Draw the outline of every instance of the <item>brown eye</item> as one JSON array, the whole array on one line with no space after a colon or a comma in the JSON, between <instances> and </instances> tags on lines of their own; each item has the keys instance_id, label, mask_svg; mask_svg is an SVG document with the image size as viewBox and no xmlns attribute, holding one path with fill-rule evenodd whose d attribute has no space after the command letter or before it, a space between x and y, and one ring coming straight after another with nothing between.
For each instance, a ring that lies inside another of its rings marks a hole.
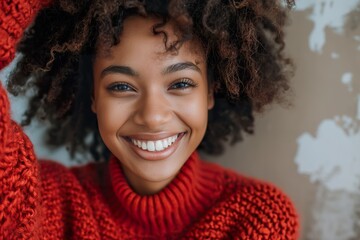
<instances>
[{"instance_id":1,"label":"brown eye","mask_svg":"<svg viewBox=\"0 0 360 240\"><path fill-rule=\"evenodd\" d=\"M181 80L176 82L171 85L169 89L185 89L193 87L196 87L197 85L196 83L189 79L181 79Z\"/></svg>"}]
</instances>

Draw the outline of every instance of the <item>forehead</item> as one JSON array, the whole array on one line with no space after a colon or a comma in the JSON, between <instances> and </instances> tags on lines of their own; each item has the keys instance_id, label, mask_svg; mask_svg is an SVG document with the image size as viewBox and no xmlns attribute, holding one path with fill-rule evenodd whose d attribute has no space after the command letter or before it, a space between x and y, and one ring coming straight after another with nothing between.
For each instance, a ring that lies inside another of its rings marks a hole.
<instances>
[{"instance_id":1,"label":"forehead","mask_svg":"<svg viewBox=\"0 0 360 240\"><path fill-rule=\"evenodd\" d=\"M181 34L175 25L171 20L163 24L161 19L153 17L146 17L135 15L125 19L122 32L120 38L120 43L110 49L110 57L120 56L123 58L130 57L138 54L137 58L146 57L151 57L153 61L176 57L181 57L192 58L200 62L204 62L205 56L203 49L201 46L200 42L194 39L185 41L177 51L171 51L165 47L169 47L181 38ZM157 34L153 32L155 27Z\"/></svg>"}]
</instances>

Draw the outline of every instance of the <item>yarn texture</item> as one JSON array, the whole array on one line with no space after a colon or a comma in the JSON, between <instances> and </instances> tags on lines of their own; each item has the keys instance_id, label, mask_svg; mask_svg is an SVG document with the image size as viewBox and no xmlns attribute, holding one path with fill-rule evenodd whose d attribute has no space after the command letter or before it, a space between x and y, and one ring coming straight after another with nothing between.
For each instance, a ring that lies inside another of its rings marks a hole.
<instances>
[{"instance_id":1,"label":"yarn texture","mask_svg":"<svg viewBox=\"0 0 360 240\"><path fill-rule=\"evenodd\" d=\"M113 156L107 162L95 163L69 168L53 161L37 159L31 142L18 124L11 119L9 101L4 87L0 84L0 239L109 239L230 239L253 240L294 240L298 238L299 223L297 214L291 201L283 192L271 184L241 175L215 164L202 161L196 151L192 154L173 181L160 192L154 195L142 196L135 193L129 185L123 173L120 161ZM18 40L41 8L48 5L50 1L30 0L0 0L0 70L13 60Z\"/></svg>"}]
</instances>

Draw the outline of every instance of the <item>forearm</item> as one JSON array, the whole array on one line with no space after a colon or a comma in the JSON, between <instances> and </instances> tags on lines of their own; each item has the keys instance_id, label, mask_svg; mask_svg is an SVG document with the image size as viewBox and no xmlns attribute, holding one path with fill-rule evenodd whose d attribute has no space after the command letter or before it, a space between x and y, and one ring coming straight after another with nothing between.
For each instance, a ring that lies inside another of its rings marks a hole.
<instances>
[{"instance_id":1,"label":"forearm","mask_svg":"<svg viewBox=\"0 0 360 240\"><path fill-rule=\"evenodd\" d=\"M23 34L25 30L34 19L37 13L41 8L50 5L50 0L0 0L0 71L11 62L14 58L16 50L16 45ZM7 137L6 136L10 126L10 107L8 98L4 87L0 82L0 160L4 153L4 149Z\"/></svg>"},{"instance_id":2,"label":"forearm","mask_svg":"<svg viewBox=\"0 0 360 240\"><path fill-rule=\"evenodd\" d=\"M40 233L37 226L39 219L38 211L39 201L39 175L38 166L31 142L18 124L11 120L10 111L10 103L5 88L0 81L0 239L37 239ZM14 58L17 44L27 27L34 19L37 12L50 1L30 0L0 0L0 70L7 66Z\"/></svg>"}]
</instances>

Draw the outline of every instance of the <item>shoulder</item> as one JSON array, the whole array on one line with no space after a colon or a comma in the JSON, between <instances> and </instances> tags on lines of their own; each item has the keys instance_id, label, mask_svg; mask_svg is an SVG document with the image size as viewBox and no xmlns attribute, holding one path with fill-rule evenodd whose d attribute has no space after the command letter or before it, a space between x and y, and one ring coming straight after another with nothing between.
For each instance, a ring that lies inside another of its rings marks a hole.
<instances>
[{"instance_id":1,"label":"shoulder","mask_svg":"<svg viewBox=\"0 0 360 240\"><path fill-rule=\"evenodd\" d=\"M97 174L99 169L96 168L97 164L93 164L93 163L82 166L72 167L70 168L56 162L48 160L39 160L40 178L40 193L43 207L48 210L49 214L56 209L60 212L64 209L71 208L75 205L79 205L84 211L87 210L91 212L90 208L92 195L96 193L98 196L100 192L93 189L99 189L98 175Z\"/></svg>"},{"instance_id":2,"label":"shoulder","mask_svg":"<svg viewBox=\"0 0 360 240\"><path fill-rule=\"evenodd\" d=\"M232 206L232 210L244 221L247 223L242 223L247 226L248 232L253 234L253 239L276 239L293 240L297 239L299 226L298 219L298 215L294 206L291 200L283 191L273 184L271 183L248 177L236 174L227 170L226 175L228 178L229 189L224 190L229 193L225 201Z\"/></svg>"},{"instance_id":3,"label":"shoulder","mask_svg":"<svg viewBox=\"0 0 360 240\"><path fill-rule=\"evenodd\" d=\"M89 163L85 165L69 167L55 161L49 160L39 160L39 165L41 180L47 184L52 183L56 183L60 185L69 185L69 183L73 183L73 184L77 185L81 184L85 182L96 182L98 179L100 173L104 170L105 164Z\"/></svg>"},{"instance_id":4,"label":"shoulder","mask_svg":"<svg viewBox=\"0 0 360 240\"><path fill-rule=\"evenodd\" d=\"M50 160L39 160L40 191L44 205L51 204L56 200L62 199L68 196L70 192L82 192L81 185L74 174L69 170L71 169L60 163Z\"/></svg>"},{"instance_id":5,"label":"shoulder","mask_svg":"<svg viewBox=\"0 0 360 240\"><path fill-rule=\"evenodd\" d=\"M70 168L69 168L62 164L58 162L51 160L46 160L42 159L38 161L39 163L39 170L41 181L43 185L50 185L48 184L54 185L54 184L58 185L62 185L70 181L74 181L76 180L74 174L71 173Z\"/></svg>"},{"instance_id":6,"label":"shoulder","mask_svg":"<svg viewBox=\"0 0 360 240\"><path fill-rule=\"evenodd\" d=\"M71 230L71 226L79 226L78 223L85 223L91 227L96 239L97 230L96 215L94 208L99 206L99 201L95 202L96 198L101 196L99 191L90 191L93 189L99 189L92 183L96 180L89 181L88 179L95 179L86 173L88 173L87 168L97 169L91 164L70 168L56 162L47 160L39 160L40 178L41 221L44 232L54 234L54 228L58 229L57 234L57 239L66 239L65 235L70 234ZM88 177L86 179L80 176L81 174Z\"/></svg>"},{"instance_id":7,"label":"shoulder","mask_svg":"<svg viewBox=\"0 0 360 240\"><path fill-rule=\"evenodd\" d=\"M223 177L222 184L222 193L219 199L208 214L208 221L213 222L210 224L221 225L226 224L227 231L220 231L221 237L225 234L233 239L259 239L294 240L298 238L299 225L298 220L298 215L294 206L290 198L280 189L271 183L238 174L233 171L218 166L216 167L220 172Z\"/></svg>"}]
</instances>

